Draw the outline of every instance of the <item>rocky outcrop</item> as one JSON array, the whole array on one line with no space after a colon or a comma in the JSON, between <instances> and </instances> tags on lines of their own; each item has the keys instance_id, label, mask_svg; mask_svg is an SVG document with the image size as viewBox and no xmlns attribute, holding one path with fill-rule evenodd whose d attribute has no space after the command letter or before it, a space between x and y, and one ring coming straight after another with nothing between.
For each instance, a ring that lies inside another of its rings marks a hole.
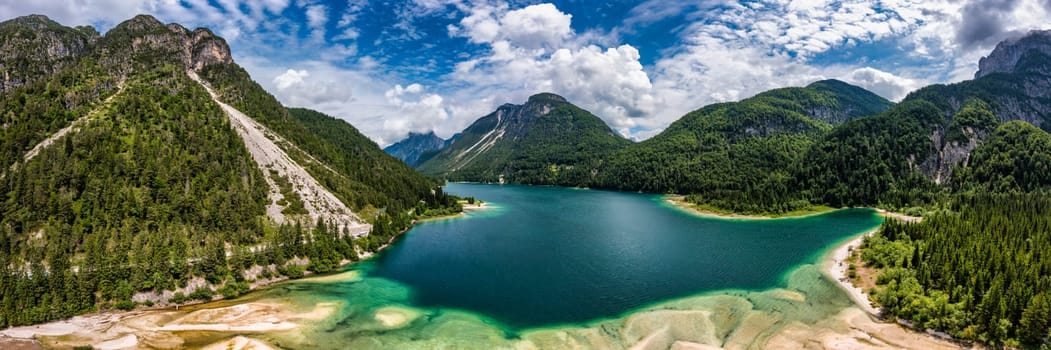
<instances>
[{"instance_id":1,"label":"rocky outcrop","mask_svg":"<svg viewBox=\"0 0 1051 350\"><path fill-rule=\"evenodd\" d=\"M189 36L188 34L185 42L189 48L188 57L188 66L198 72L206 66L216 64L227 64L233 62L229 46L223 39L213 34L210 30L202 28L197 28Z\"/></svg>"},{"instance_id":2,"label":"rocky outcrop","mask_svg":"<svg viewBox=\"0 0 1051 350\"><path fill-rule=\"evenodd\" d=\"M47 76L73 63L75 58L87 52L99 37L99 33L90 27L67 28L42 15L31 15L0 22L0 93L32 82Z\"/></svg>"},{"instance_id":3,"label":"rocky outcrop","mask_svg":"<svg viewBox=\"0 0 1051 350\"><path fill-rule=\"evenodd\" d=\"M982 58L979 62L979 70L975 73L975 78L981 78L994 73L1009 73L1014 72L1025 54L1031 50L1035 50L1043 53L1044 55L1051 56L1051 30L1039 31L1035 30L1020 38L1008 40L999 43L990 55Z\"/></svg>"},{"instance_id":4,"label":"rocky outcrop","mask_svg":"<svg viewBox=\"0 0 1051 350\"><path fill-rule=\"evenodd\" d=\"M118 25L105 36L100 49L111 53L102 56L117 62L131 71L136 70L135 65L140 61L156 64L158 61L181 64L186 68L198 71L209 65L233 63L228 43L206 28L200 28L191 31L176 23L166 25L150 15L139 15ZM151 58L141 60L136 58ZM162 58L157 60L152 58Z\"/></svg>"},{"instance_id":5,"label":"rocky outcrop","mask_svg":"<svg viewBox=\"0 0 1051 350\"><path fill-rule=\"evenodd\" d=\"M984 130L975 130L970 127L966 127L964 133L966 137L965 141L947 139L942 130L935 130L931 135L933 151L930 156L920 165L920 169L923 174L932 179L939 185L951 178L954 168L958 166L967 166L972 153L984 139L988 132Z\"/></svg>"},{"instance_id":6,"label":"rocky outcrop","mask_svg":"<svg viewBox=\"0 0 1051 350\"><path fill-rule=\"evenodd\" d=\"M139 15L118 25L101 37L93 27L65 27L43 15L31 15L0 22L0 93L28 84L53 74L77 62L80 57L95 56L104 66L115 67L118 77L124 77L136 71L147 70L143 65L174 63L198 71L209 65L233 63L228 44L208 29L200 28L191 31L178 24L164 24L150 15Z\"/></svg>"}]
</instances>

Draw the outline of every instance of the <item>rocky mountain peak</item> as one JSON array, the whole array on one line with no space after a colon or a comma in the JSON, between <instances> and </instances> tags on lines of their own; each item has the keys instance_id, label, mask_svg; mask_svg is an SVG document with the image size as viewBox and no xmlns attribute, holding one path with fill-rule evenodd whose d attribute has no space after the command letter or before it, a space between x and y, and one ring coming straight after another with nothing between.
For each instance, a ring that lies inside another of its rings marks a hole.
<instances>
[{"instance_id":1,"label":"rocky mountain peak","mask_svg":"<svg viewBox=\"0 0 1051 350\"><path fill-rule=\"evenodd\" d=\"M171 23L167 25L168 29L174 32L183 34L184 35L191 35L191 34L190 30L177 23Z\"/></svg>"},{"instance_id":2,"label":"rocky mountain peak","mask_svg":"<svg viewBox=\"0 0 1051 350\"><path fill-rule=\"evenodd\" d=\"M192 31L177 23L164 24L150 15L139 15L118 25L105 35L103 48L104 56L123 65L131 63L125 59L140 56L174 59L189 69L199 71L208 65L229 63L233 62L228 44L208 29L198 28Z\"/></svg>"},{"instance_id":3,"label":"rocky mountain peak","mask_svg":"<svg viewBox=\"0 0 1051 350\"><path fill-rule=\"evenodd\" d=\"M527 103L557 102L568 103L568 100L561 96L553 93L544 92L533 95L529 98Z\"/></svg>"},{"instance_id":4,"label":"rocky mountain peak","mask_svg":"<svg viewBox=\"0 0 1051 350\"><path fill-rule=\"evenodd\" d=\"M1015 71L1017 65L1026 53L1035 50L1047 56L1051 57L1051 30L1035 30L1022 37L1003 41L999 43L989 56L982 58L979 62L979 69L975 76L976 79L995 73L1009 73Z\"/></svg>"},{"instance_id":5,"label":"rocky mountain peak","mask_svg":"<svg viewBox=\"0 0 1051 350\"><path fill-rule=\"evenodd\" d=\"M117 25L113 30L125 30L133 32L139 32L157 30L161 28L167 28L161 21L150 15L140 14Z\"/></svg>"},{"instance_id":6,"label":"rocky mountain peak","mask_svg":"<svg viewBox=\"0 0 1051 350\"><path fill-rule=\"evenodd\" d=\"M138 15L119 24L102 37L94 28L85 26L73 28L64 26L42 15L30 15L0 22L0 92L22 86L59 71L82 56L95 56L99 63L116 70L117 76L124 76L161 62L179 65L198 71L209 65L233 63L230 49L225 40L203 27L191 31L176 23L166 24L149 15Z\"/></svg>"},{"instance_id":7,"label":"rocky mountain peak","mask_svg":"<svg viewBox=\"0 0 1051 350\"><path fill-rule=\"evenodd\" d=\"M414 167L425 161L449 145L452 139L446 140L439 137L432 130L425 133L410 132L407 138L400 141L385 148L384 151L409 165Z\"/></svg>"},{"instance_id":8,"label":"rocky mountain peak","mask_svg":"<svg viewBox=\"0 0 1051 350\"><path fill-rule=\"evenodd\" d=\"M79 56L88 51L98 38L98 34L93 28L85 27L71 28L65 27L43 15L29 15L0 22L0 93L36 80L53 73L66 66L73 57Z\"/></svg>"}]
</instances>

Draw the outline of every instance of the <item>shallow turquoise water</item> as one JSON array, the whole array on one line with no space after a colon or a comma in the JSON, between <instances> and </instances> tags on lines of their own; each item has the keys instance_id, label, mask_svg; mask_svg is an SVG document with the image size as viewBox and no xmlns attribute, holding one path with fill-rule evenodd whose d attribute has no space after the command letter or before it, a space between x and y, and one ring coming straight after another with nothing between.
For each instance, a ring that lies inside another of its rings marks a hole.
<instances>
[{"instance_id":1,"label":"shallow turquoise water","mask_svg":"<svg viewBox=\"0 0 1051 350\"><path fill-rule=\"evenodd\" d=\"M494 208L469 214L466 218L433 221L422 223L364 267L370 279L409 287L402 304L436 310L451 308L480 314L513 331L559 324L582 324L592 320L613 317L649 304L715 290L763 290L784 285L784 275L803 264L812 262L832 244L878 226L882 219L870 209L849 209L811 217L773 220L730 220L698 217L664 204L660 196L640 194L547 187L452 184L446 189L451 193L482 198Z\"/></svg>"}]
</instances>

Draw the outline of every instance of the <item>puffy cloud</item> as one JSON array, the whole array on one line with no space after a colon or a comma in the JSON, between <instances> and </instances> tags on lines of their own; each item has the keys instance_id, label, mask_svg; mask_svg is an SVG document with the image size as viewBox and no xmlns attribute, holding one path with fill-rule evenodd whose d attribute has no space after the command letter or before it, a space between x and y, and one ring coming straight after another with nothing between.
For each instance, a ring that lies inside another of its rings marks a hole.
<instances>
[{"instance_id":1,"label":"puffy cloud","mask_svg":"<svg viewBox=\"0 0 1051 350\"><path fill-rule=\"evenodd\" d=\"M856 69L846 75L839 77L843 81L860 86L877 94L893 101L899 101L909 93L925 85L920 81L913 79L899 76L870 67L866 67Z\"/></svg>"},{"instance_id":2,"label":"puffy cloud","mask_svg":"<svg viewBox=\"0 0 1051 350\"><path fill-rule=\"evenodd\" d=\"M566 39L574 34L570 26L572 16L561 12L552 4L541 4L510 11L504 6L478 6L460 22L460 26L450 28L450 34L466 36L473 42L489 44L490 49L487 56L473 58L459 63L449 78L467 83L467 87L451 95L458 101L472 96L491 95L505 102L521 103L531 94L547 91L559 94L602 117L614 127L626 135L639 124L636 120L647 117L657 107L659 99L649 92L653 86L641 63L638 50L628 44L604 49L594 44L581 45Z\"/></svg>"},{"instance_id":3,"label":"puffy cloud","mask_svg":"<svg viewBox=\"0 0 1051 350\"><path fill-rule=\"evenodd\" d=\"M561 12L553 4L545 3L508 11L507 4L491 5L480 5L470 8L470 14L461 20L459 27L453 26L449 28L451 34L467 36L474 43L493 43L502 41L513 46L531 50L559 47L563 40L574 33L570 27L572 15Z\"/></svg>"},{"instance_id":4,"label":"puffy cloud","mask_svg":"<svg viewBox=\"0 0 1051 350\"><path fill-rule=\"evenodd\" d=\"M302 84L304 79L310 75L306 70L300 70L288 69L286 72L274 78L273 81L276 87L282 90Z\"/></svg>"},{"instance_id":5,"label":"puffy cloud","mask_svg":"<svg viewBox=\"0 0 1051 350\"><path fill-rule=\"evenodd\" d=\"M1019 4L1019 0L979 0L970 2L963 7L961 23L956 33L956 41L965 47L980 45L985 46L1000 40L1003 33L1006 18Z\"/></svg>"},{"instance_id":6,"label":"puffy cloud","mask_svg":"<svg viewBox=\"0 0 1051 350\"><path fill-rule=\"evenodd\" d=\"M568 37L572 32L570 27L571 15L563 13L550 3L545 3L507 12L501 20L501 31L507 39L519 46L528 49L533 49L558 46L564 38Z\"/></svg>"},{"instance_id":7,"label":"puffy cloud","mask_svg":"<svg viewBox=\"0 0 1051 350\"><path fill-rule=\"evenodd\" d=\"M325 74L311 74L308 69L288 69L270 79L270 89L284 104L294 106L315 106L329 104L351 103L355 101L351 89L331 74L332 67L325 65L320 65L316 62L307 63L312 69L320 68ZM254 66L261 61L268 65L272 63L253 58L247 65L260 70ZM259 75L254 75L255 80L261 80Z\"/></svg>"},{"instance_id":8,"label":"puffy cloud","mask_svg":"<svg viewBox=\"0 0 1051 350\"><path fill-rule=\"evenodd\" d=\"M248 56L241 59L239 63L252 73L254 79L258 81L285 105L310 108L346 120L383 147L405 137L410 131L423 132L435 130L441 135L447 137L465 127L468 120L451 120L452 109L441 95L428 91L427 87L416 83L405 85L396 84L392 86L373 76L362 73L365 69L351 70L320 60L299 62L297 69L273 68L278 64L265 57ZM481 109L472 109L468 114L478 117ZM466 112L463 106L457 106L455 111Z\"/></svg>"},{"instance_id":9,"label":"puffy cloud","mask_svg":"<svg viewBox=\"0 0 1051 350\"><path fill-rule=\"evenodd\" d=\"M398 85L386 91L385 96L389 104L399 112L385 118L383 126L385 133L389 135L399 135L396 137L402 137L410 132L419 132L423 133L437 129L449 118L449 114L444 105L444 100L440 95L424 92L425 88L421 85L414 83L405 87Z\"/></svg>"}]
</instances>

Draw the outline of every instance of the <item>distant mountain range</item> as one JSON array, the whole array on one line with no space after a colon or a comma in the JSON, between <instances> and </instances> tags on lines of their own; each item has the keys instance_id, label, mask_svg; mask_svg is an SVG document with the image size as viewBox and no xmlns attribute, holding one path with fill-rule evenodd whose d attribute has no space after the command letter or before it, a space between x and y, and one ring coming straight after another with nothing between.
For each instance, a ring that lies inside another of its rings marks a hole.
<instances>
[{"instance_id":1,"label":"distant mountain range","mask_svg":"<svg viewBox=\"0 0 1051 350\"><path fill-rule=\"evenodd\" d=\"M432 157L447 147L460 137L458 133L447 140L439 137L432 131L427 133L418 133L410 132L407 138L402 140L383 149L385 152L401 160L412 167L416 167Z\"/></svg>"},{"instance_id":2,"label":"distant mountain range","mask_svg":"<svg viewBox=\"0 0 1051 350\"><path fill-rule=\"evenodd\" d=\"M525 105L504 105L464 130L460 139L417 166L423 172L451 180L564 185L651 192L692 194L691 200L725 210L754 213L791 211L818 204L908 206L930 203L940 188L991 186L998 188L1039 188L1051 184L1040 175L1008 180L1013 186L970 183L980 179L953 175L957 170L968 174L981 165L970 160L1004 121L1020 120L1047 131L1051 126L1051 31L1034 31L1024 37L1000 43L988 57L982 59L976 79L949 85L932 85L914 92L897 105L859 87L834 80L819 81L802 88L775 89L738 102L713 104L689 113L652 138L636 144L623 139L593 115L552 94L533 95Z\"/></svg>"}]
</instances>

